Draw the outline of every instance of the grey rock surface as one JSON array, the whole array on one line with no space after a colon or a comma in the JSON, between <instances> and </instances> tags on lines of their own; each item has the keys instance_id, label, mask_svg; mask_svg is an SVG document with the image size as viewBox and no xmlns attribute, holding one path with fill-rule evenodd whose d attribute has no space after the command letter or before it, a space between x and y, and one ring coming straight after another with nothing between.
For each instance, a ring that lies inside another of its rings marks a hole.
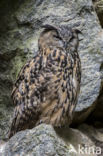
<instances>
[{"instance_id":1,"label":"grey rock surface","mask_svg":"<svg viewBox=\"0 0 103 156\"><path fill-rule=\"evenodd\" d=\"M92 3L92 0L77 0L79 1L73 0L49 0L51 1L46 0L42 1L43 0L31 0L14 2L11 0L7 0L8 3L5 4L3 0L2 0L0 6L1 10L0 11L1 15L0 32L0 114L2 121L0 124L1 132L0 136L3 137L7 133L9 126L8 120L12 112L12 102L10 98L10 94L12 89L12 86L16 78L18 73L25 62L37 53L37 42L39 35L42 30L40 25L47 24L53 24L57 25L62 24L72 26L81 30L83 34L80 36L81 42L80 40L79 52L82 64L82 75L81 90L77 106L75 112L73 123L79 123L83 122L94 109L98 101L97 99L99 95L101 87L101 71L100 71L103 60L103 30L102 30ZM5 8L3 12L3 8ZM6 132L4 135L4 131Z\"/></svg>"},{"instance_id":2,"label":"grey rock surface","mask_svg":"<svg viewBox=\"0 0 103 156\"><path fill-rule=\"evenodd\" d=\"M11 138L7 143L1 144L0 149L0 155L5 156L80 156L82 155L78 153L78 143L83 147L85 143L85 141L87 145L92 147L94 144L88 137L78 130L74 130L69 128L64 130L64 132L62 128L62 134L59 129L59 132L54 131L53 127L49 125L42 124L37 127L30 130L21 131ZM86 153L85 156L88 156ZM95 156L95 154L93 155ZM91 156L93 156L92 154Z\"/></svg>"}]
</instances>

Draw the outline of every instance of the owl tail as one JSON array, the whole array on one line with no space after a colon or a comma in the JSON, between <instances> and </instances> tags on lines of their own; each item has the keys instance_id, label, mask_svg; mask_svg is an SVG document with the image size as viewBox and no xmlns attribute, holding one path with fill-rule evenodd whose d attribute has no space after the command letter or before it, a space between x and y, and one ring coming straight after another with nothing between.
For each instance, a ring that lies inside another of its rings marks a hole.
<instances>
[{"instance_id":1,"label":"owl tail","mask_svg":"<svg viewBox=\"0 0 103 156\"><path fill-rule=\"evenodd\" d=\"M11 127L9 131L8 136L9 139L16 133L15 128L15 121L13 120Z\"/></svg>"},{"instance_id":2,"label":"owl tail","mask_svg":"<svg viewBox=\"0 0 103 156\"><path fill-rule=\"evenodd\" d=\"M27 129L30 129L34 127L37 120L38 120L37 117L37 113L36 115L33 109L28 107L29 106L25 107L23 106L25 105L20 104L22 105L19 105L15 108L14 113L13 119L10 130L8 136L10 138L16 133L19 131Z\"/></svg>"},{"instance_id":3,"label":"owl tail","mask_svg":"<svg viewBox=\"0 0 103 156\"><path fill-rule=\"evenodd\" d=\"M22 113L20 107L21 106L17 106L14 111L14 113L12 122L8 136L8 138L11 138L16 132L20 131L21 124L22 122L21 121Z\"/></svg>"}]
</instances>

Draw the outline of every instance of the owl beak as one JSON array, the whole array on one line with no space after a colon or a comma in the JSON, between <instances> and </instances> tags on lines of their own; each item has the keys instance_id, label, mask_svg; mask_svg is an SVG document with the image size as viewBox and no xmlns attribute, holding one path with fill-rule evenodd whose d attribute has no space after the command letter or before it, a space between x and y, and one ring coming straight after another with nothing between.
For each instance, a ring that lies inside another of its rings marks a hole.
<instances>
[{"instance_id":1,"label":"owl beak","mask_svg":"<svg viewBox=\"0 0 103 156\"><path fill-rule=\"evenodd\" d=\"M64 43L64 48L66 49L68 44L65 40Z\"/></svg>"},{"instance_id":2,"label":"owl beak","mask_svg":"<svg viewBox=\"0 0 103 156\"><path fill-rule=\"evenodd\" d=\"M76 29L74 30L77 34L81 34L83 37L83 34L80 30ZM80 39L78 40L81 41L84 39L82 38Z\"/></svg>"}]
</instances>

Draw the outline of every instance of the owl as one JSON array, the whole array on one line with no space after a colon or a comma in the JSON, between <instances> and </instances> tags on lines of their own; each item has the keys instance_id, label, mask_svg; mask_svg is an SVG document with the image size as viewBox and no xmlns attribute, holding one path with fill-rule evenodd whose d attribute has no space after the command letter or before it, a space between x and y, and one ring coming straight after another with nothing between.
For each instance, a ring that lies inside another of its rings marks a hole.
<instances>
[{"instance_id":1,"label":"owl","mask_svg":"<svg viewBox=\"0 0 103 156\"><path fill-rule=\"evenodd\" d=\"M55 127L59 127L63 126L68 125L72 122L73 114L77 101L80 88L81 74L81 64L78 52L78 45L79 43L78 34L81 33L79 30L66 26L62 25L57 27L48 24L43 26L43 30L39 37L38 44L38 54L26 63L21 70L18 76L18 78L14 86L12 93L12 98L15 105L14 113L12 122L9 134L9 138L13 136L16 132L27 129L30 129L42 123L50 124Z\"/></svg>"}]
</instances>

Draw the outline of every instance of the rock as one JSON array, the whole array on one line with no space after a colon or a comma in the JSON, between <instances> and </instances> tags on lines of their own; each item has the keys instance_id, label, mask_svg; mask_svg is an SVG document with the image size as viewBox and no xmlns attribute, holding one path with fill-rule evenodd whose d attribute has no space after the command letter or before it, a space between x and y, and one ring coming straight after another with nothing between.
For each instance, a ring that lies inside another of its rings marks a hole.
<instances>
[{"instance_id":1,"label":"rock","mask_svg":"<svg viewBox=\"0 0 103 156\"><path fill-rule=\"evenodd\" d=\"M94 148L94 143L85 135L78 130L75 130L68 128L68 130L64 129L64 133L62 128L62 135L59 130L59 132L55 132L52 126L43 124L37 127L30 130L27 130L19 132L14 136L6 143L1 145L0 148L0 155L7 156L16 156L18 155L23 156L27 155L28 156L34 156L32 155L39 156L55 156L53 155L60 156L80 156L82 155L78 153L78 142L80 146L83 147L85 143L85 141L87 145L91 147L93 146ZM86 153L85 156L87 155L88 156ZM95 156L95 154L93 155ZM93 156L92 154L91 156Z\"/></svg>"},{"instance_id":2,"label":"rock","mask_svg":"<svg viewBox=\"0 0 103 156\"><path fill-rule=\"evenodd\" d=\"M91 126L84 124L82 125L80 125L78 129L84 134L90 138L95 144L96 147L100 147L101 149L101 156L103 155L103 126L101 129L97 129Z\"/></svg>"},{"instance_id":3,"label":"rock","mask_svg":"<svg viewBox=\"0 0 103 156\"><path fill-rule=\"evenodd\" d=\"M80 36L81 42L80 40L79 52L82 64L82 75L81 90L77 106L75 112L73 124L83 123L89 115L94 109L98 101L97 99L100 93L101 86L101 73L100 68L102 64L103 60L103 32L100 25L95 11L93 7L92 0L77 0L79 1L73 0L74 1L69 0L63 1L65 0L49 0L51 1L46 0L42 1L42 0L18 1L7 0L9 3L9 5L2 0L0 3L1 22L0 25L0 114L2 121L0 124L1 132L1 136L5 137L4 136L4 128L6 133L7 133L9 126L8 120L12 113L12 102L10 96L13 84L17 77L17 75L21 68L24 63L34 55L36 55L37 51L37 42L39 34L42 30L40 26L47 23L49 24L53 24L57 25L62 24L72 26L81 30L83 34ZM7 125L4 125L6 121Z\"/></svg>"},{"instance_id":4,"label":"rock","mask_svg":"<svg viewBox=\"0 0 103 156\"><path fill-rule=\"evenodd\" d=\"M97 13L98 17L100 21L101 26L103 27L103 1L101 0L93 0L95 9Z\"/></svg>"},{"instance_id":5,"label":"rock","mask_svg":"<svg viewBox=\"0 0 103 156\"><path fill-rule=\"evenodd\" d=\"M92 115L91 113L87 120L87 122L97 128L103 128L103 96L102 93L98 100L98 102L93 112L92 111Z\"/></svg>"},{"instance_id":6,"label":"rock","mask_svg":"<svg viewBox=\"0 0 103 156\"><path fill-rule=\"evenodd\" d=\"M78 129L86 135L93 140L94 139L103 143L103 129L97 129L92 126L84 124L83 124L81 125L80 125Z\"/></svg>"}]
</instances>

